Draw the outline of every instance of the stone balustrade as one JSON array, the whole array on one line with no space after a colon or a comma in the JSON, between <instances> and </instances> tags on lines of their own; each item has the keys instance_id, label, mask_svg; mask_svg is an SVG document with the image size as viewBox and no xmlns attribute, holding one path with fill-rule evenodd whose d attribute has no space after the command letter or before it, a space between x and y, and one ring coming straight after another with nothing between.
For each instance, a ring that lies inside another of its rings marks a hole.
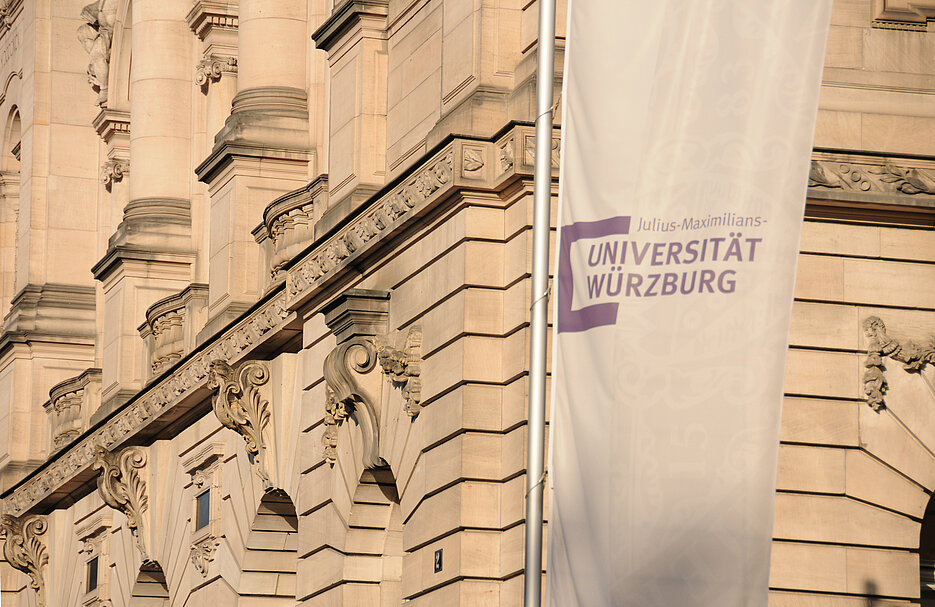
<instances>
[{"instance_id":1,"label":"stone balustrade","mask_svg":"<svg viewBox=\"0 0 935 607\"><path fill-rule=\"evenodd\" d=\"M255 239L264 249L271 279L275 279L284 267L314 240L315 223L328 203L328 185L327 176L323 175L302 188L287 193L274 200L264 211L263 223L256 227L253 232Z\"/></svg>"},{"instance_id":2,"label":"stone balustrade","mask_svg":"<svg viewBox=\"0 0 935 607\"><path fill-rule=\"evenodd\" d=\"M101 384L101 369L91 368L77 376L61 382L50 390L50 399L44 406L49 418L51 430L51 453L57 452L76 438L88 427L89 416L100 406Z\"/></svg>"},{"instance_id":3,"label":"stone balustrade","mask_svg":"<svg viewBox=\"0 0 935 607\"><path fill-rule=\"evenodd\" d=\"M146 358L148 365L149 378L155 377L189 352L195 347L196 334L204 325L207 318L208 285L195 283L190 285L178 293L166 297L154 303L146 312L146 321L137 328L146 345Z\"/></svg>"}]
</instances>

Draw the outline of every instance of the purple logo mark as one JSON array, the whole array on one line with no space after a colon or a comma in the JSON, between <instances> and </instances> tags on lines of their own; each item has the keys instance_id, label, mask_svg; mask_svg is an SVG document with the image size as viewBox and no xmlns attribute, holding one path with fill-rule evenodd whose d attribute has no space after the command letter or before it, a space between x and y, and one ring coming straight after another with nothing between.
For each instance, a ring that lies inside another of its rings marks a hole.
<instances>
[{"instance_id":1,"label":"purple logo mark","mask_svg":"<svg viewBox=\"0 0 935 607\"><path fill-rule=\"evenodd\" d=\"M558 274L559 287L558 292L558 332L579 332L602 326L615 324L619 304L615 302L596 304L584 307L578 310L572 310L574 285L571 258L571 248L573 243L581 239L602 237L619 234L629 234L631 216L619 216L592 222L579 222L562 227Z\"/></svg>"}]
</instances>

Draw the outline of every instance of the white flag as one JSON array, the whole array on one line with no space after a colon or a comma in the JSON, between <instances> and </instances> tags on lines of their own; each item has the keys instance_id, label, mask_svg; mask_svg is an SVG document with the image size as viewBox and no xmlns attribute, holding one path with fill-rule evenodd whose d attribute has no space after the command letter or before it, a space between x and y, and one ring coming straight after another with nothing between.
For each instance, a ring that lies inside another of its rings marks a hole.
<instances>
[{"instance_id":1,"label":"white flag","mask_svg":"<svg viewBox=\"0 0 935 607\"><path fill-rule=\"evenodd\" d=\"M574 0L570 7L563 110L562 173L550 473L548 604L554 606L741 607L766 605L782 391L796 261L831 0Z\"/></svg>"}]
</instances>

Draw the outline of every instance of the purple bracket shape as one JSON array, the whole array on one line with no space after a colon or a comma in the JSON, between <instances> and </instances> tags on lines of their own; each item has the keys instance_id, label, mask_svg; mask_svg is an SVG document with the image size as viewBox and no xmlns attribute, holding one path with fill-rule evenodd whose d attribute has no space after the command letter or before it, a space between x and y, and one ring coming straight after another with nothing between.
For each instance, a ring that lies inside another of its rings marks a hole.
<instances>
[{"instance_id":1,"label":"purple bracket shape","mask_svg":"<svg viewBox=\"0 0 935 607\"><path fill-rule=\"evenodd\" d=\"M558 332L579 332L602 326L616 324L617 313L619 304L614 302L591 305L577 310L572 310L574 284L571 260L571 245L581 239L602 237L619 234L624 235L628 234L631 220L631 216L619 216L592 222L578 222L561 228L561 242L559 254L558 280L559 284L558 305Z\"/></svg>"}]
</instances>

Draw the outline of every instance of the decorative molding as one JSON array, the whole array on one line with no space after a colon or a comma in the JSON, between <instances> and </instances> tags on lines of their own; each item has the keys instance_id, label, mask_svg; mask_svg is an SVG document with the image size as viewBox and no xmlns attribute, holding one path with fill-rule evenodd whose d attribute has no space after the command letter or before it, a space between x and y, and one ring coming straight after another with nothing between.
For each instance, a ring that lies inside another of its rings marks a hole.
<instances>
[{"instance_id":1,"label":"decorative molding","mask_svg":"<svg viewBox=\"0 0 935 607\"><path fill-rule=\"evenodd\" d=\"M514 140L511 136L504 144L498 148L499 152L500 172L505 173L513 169L515 156L514 147Z\"/></svg>"},{"instance_id":2,"label":"decorative molding","mask_svg":"<svg viewBox=\"0 0 935 607\"><path fill-rule=\"evenodd\" d=\"M237 61L236 57L210 54L203 59L196 65L195 72L195 84L201 87L203 92L206 92L210 83L219 81L223 74L237 74Z\"/></svg>"},{"instance_id":3,"label":"decorative molding","mask_svg":"<svg viewBox=\"0 0 935 607\"><path fill-rule=\"evenodd\" d=\"M202 327L207 315L208 297L208 284L192 283L181 291L158 300L147 309L145 322L138 327L141 338L146 342L147 357L152 376L157 375L182 358L194 343L194 333Z\"/></svg>"},{"instance_id":4,"label":"decorative molding","mask_svg":"<svg viewBox=\"0 0 935 607\"><path fill-rule=\"evenodd\" d=\"M48 563L49 557L45 546L40 538L47 530L47 523L45 517L33 515L18 517L5 514L0 517L0 539L4 540L3 552L4 558L11 566L27 574L31 579L30 586L37 591L38 598L37 603L39 607L45 607L45 591L42 570Z\"/></svg>"},{"instance_id":5,"label":"decorative molding","mask_svg":"<svg viewBox=\"0 0 935 607\"><path fill-rule=\"evenodd\" d=\"M146 490L146 484L139 471L146 466L146 454L141 448L130 446L114 454L103 447L98 447L93 469L102 471L97 481L99 494L108 506L124 513L127 518L127 525L135 539L143 561L150 561L145 545L142 518L144 512L148 509L148 498Z\"/></svg>"},{"instance_id":6,"label":"decorative molding","mask_svg":"<svg viewBox=\"0 0 935 607\"><path fill-rule=\"evenodd\" d=\"M100 175L100 182L110 191L114 182L122 180L125 175L129 174L129 160L117 159L109 159L102 164Z\"/></svg>"},{"instance_id":7,"label":"decorative molding","mask_svg":"<svg viewBox=\"0 0 935 607\"><path fill-rule=\"evenodd\" d=\"M421 357L422 331L420 326L414 326L408 331L405 347L401 350L382 344L377 351L377 356L384 373L389 377L393 385L401 388L406 407L406 413L412 417L418 416L421 410Z\"/></svg>"},{"instance_id":8,"label":"decorative molding","mask_svg":"<svg viewBox=\"0 0 935 607\"><path fill-rule=\"evenodd\" d=\"M215 552L219 545L222 536L220 523L221 511L221 464L226 450L223 442L216 441L200 445L190 452L182 461L182 467L191 476L191 486L195 488L193 499L193 510L197 517L197 495L204 489L209 489L213 492L211 498L209 524L201 529L193 529L190 550L190 559L197 572L203 577L208 577L210 563L214 560Z\"/></svg>"},{"instance_id":9,"label":"decorative molding","mask_svg":"<svg viewBox=\"0 0 935 607\"><path fill-rule=\"evenodd\" d=\"M895 29L913 31L926 31L928 21L935 19L935 0L874 0L874 12L873 27L885 29Z\"/></svg>"},{"instance_id":10,"label":"decorative molding","mask_svg":"<svg viewBox=\"0 0 935 607\"><path fill-rule=\"evenodd\" d=\"M910 341L902 343L888 336L884 322L875 315L865 319L862 324L863 330L868 342L868 355L864 363L866 370L863 375L864 391L867 402L875 411L880 411L886 407L884 397L888 387L883 359L887 357L903 364L903 369L910 373L921 373L928 364L935 363L935 341L922 347Z\"/></svg>"},{"instance_id":11,"label":"decorative molding","mask_svg":"<svg viewBox=\"0 0 935 607\"><path fill-rule=\"evenodd\" d=\"M18 483L3 504L4 512L19 516L54 493L64 484L72 481L78 475L90 469L99 447L112 448L139 432L180 402L189 398L208 382L208 368L211 361L220 359L232 361L253 348L267 336L282 328L291 315L285 308L285 294L281 292L257 308L254 312L219 336L212 345L204 348L198 354L185 361L172 375L150 385L120 411L111 417L94 432L59 453L41 470Z\"/></svg>"},{"instance_id":12,"label":"decorative molding","mask_svg":"<svg viewBox=\"0 0 935 607\"><path fill-rule=\"evenodd\" d=\"M290 269L287 279L287 290L290 304L327 278L338 268L360 253L365 246L404 222L407 214L438 194L440 190L452 182L454 154L450 147L436 157L425 167L408 180L372 205L369 209L347 225L310 255Z\"/></svg>"},{"instance_id":13,"label":"decorative molding","mask_svg":"<svg viewBox=\"0 0 935 607\"><path fill-rule=\"evenodd\" d=\"M91 368L79 375L56 384L50 391L50 399L44 406L49 417L51 428L52 452L57 451L77 437L85 428L85 420L100 401L101 369Z\"/></svg>"},{"instance_id":14,"label":"decorative molding","mask_svg":"<svg viewBox=\"0 0 935 607\"><path fill-rule=\"evenodd\" d=\"M213 30L236 30L238 26L237 2L218 0L197 0L187 16L186 21L192 31L203 42Z\"/></svg>"},{"instance_id":15,"label":"decorative molding","mask_svg":"<svg viewBox=\"0 0 935 607\"><path fill-rule=\"evenodd\" d=\"M270 275L275 278L290 261L314 240L314 226L317 219L328 205L328 175L321 175L307 185L278 197L264 209L263 222L254 231L257 242L262 244L264 240L270 241L269 260Z\"/></svg>"},{"instance_id":16,"label":"decorative molding","mask_svg":"<svg viewBox=\"0 0 935 607\"><path fill-rule=\"evenodd\" d=\"M535 153L536 149L534 132L524 135L524 163L528 165L534 166L535 160ZM557 135L553 137L551 144L551 166L556 169L560 166L561 145L561 138Z\"/></svg>"},{"instance_id":17,"label":"decorative molding","mask_svg":"<svg viewBox=\"0 0 935 607\"><path fill-rule=\"evenodd\" d=\"M110 531L112 524L111 509L101 508L94 513L80 522L76 522L75 535L81 546L78 552L84 557L79 560L79 565L87 567L87 563L94 558L98 557L98 587L90 591L85 587L84 599L80 602L83 607L102 607L110 605L109 571L109 565L112 561L110 554Z\"/></svg>"},{"instance_id":18,"label":"decorative molding","mask_svg":"<svg viewBox=\"0 0 935 607\"><path fill-rule=\"evenodd\" d=\"M117 15L118 0L97 0L84 7L81 13L81 17L84 23L77 28L77 35L78 39L88 54L90 60L87 70L89 82L99 93L96 104L101 107L106 107L107 103L110 60L112 38Z\"/></svg>"},{"instance_id":19,"label":"decorative molding","mask_svg":"<svg viewBox=\"0 0 935 607\"><path fill-rule=\"evenodd\" d=\"M104 142L109 144L114 137L122 137L127 139L127 146L130 133L130 119L129 112L106 108L102 108L91 123L93 127Z\"/></svg>"},{"instance_id":20,"label":"decorative molding","mask_svg":"<svg viewBox=\"0 0 935 607\"><path fill-rule=\"evenodd\" d=\"M244 439L247 452L257 474L263 483L264 489L271 489L272 485L264 464L266 446L263 436L263 432L269 423L271 414L268 400L262 397L258 388L268 382L270 377L268 366L263 361L249 361L242 364L235 369L221 358L210 362L208 373L209 377L207 388L217 391L211 400L215 414L222 425L240 434Z\"/></svg>"},{"instance_id":21,"label":"decorative molding","mask_svg":"<svg viewBox=\"0 0 935 607\"><path fill-rule=\"evenodd\" d=\"M810 169L808 185L815 188L840 189L846 191L871 192L880 192L894 194L915 195L920 194L935 195L935 172L921 168L899 166L888 159L881 159L874 163L865 163L843 162L831 160L812 160Z\"/></svg>"},{"instance_id":22,"label":"decorative molding","mask_svg":"<svg viewBox=\"0 0 935 607\"><path fill-rule=\"evenodd\" d=\"M475 173L485 166L484 155L484 150L477 148L464 146L462 153L462 168L463 174Z\"/></svg>"},{"instance_id":23,"label":"decorative molding","mask_svg":"<svg viewBox=\"0 0 935 607\"><path fill-rule=\"evenodd\" d=\"M23 5L23 0L0 0L0 27L4 33L11 29L16 19L22 11Z\"/></svg>"}]
</instances>

